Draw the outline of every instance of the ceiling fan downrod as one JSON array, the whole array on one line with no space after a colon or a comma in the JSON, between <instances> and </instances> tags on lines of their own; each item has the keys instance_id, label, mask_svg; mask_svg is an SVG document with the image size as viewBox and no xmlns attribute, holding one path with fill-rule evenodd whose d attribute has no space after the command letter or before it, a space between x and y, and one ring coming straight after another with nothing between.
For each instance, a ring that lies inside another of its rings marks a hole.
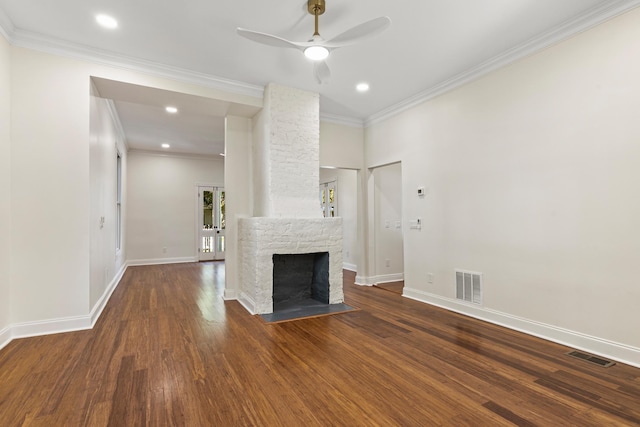
<instances>
[{"instance_id":1,"label":"ceiling fan downrod","mask_svg":"<svg viewBox=\"0 0 640 427\"><path fill-rule=\"evenodd\" d=\"M325 0L308 0L308 12L314 16L315 20L315 31L313 36L320 36L319 31L319 21L318 17L325 12Z\"/></svg>"}]
</instances>

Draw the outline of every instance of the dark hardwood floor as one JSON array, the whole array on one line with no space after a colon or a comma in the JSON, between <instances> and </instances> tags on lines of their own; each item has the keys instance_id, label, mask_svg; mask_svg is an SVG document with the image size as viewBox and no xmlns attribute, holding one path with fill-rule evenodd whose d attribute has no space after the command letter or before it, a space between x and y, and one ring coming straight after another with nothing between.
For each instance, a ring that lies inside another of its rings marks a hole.
<instances>
[{"instance_id":1,"label":"dark hardwood floor","mask_svg":"<svg viewBox=\"0 0 640 427\"><path fill-rule=\"evenodd\" d=\"M395 281L397 282L392 282L382 283L376 284L375 287L386 290L390 292L391 292L402 295L404 286L404 281Z\"/></svg>"},{"instance_id":2,"label":"dark hardwood floor","mask_svg":"<svg viewBox=\"0 0 640 427\"><path fill-rule=\"evenodd\" d=\"M605 369L564 355L568 348L422 304L381 289L354 286L352 273L345 272L346 303L362 309L354 312L277 324L266 324L257 316L250 316L237 302L221 300L224 264L214 262L129 268L93 330L16 340L0 351L0 425L5 426L359 426L506 426L611 426L640 425L640 370L620 364Z\"/></svg>"}]
</instances>

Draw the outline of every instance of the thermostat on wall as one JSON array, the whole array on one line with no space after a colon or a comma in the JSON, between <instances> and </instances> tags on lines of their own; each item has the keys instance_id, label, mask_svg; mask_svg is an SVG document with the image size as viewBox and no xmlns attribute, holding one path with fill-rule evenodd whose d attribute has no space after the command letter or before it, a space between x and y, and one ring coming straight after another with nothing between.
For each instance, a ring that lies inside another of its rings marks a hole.
<instances>
[{"instance_id":1,"label":"thermostat on wall","mask_svg":"<svg viewBox=\"0 0 640 427\"><path fill-rule=\"evenodd\" d=\"M417 192L418 196L421 197L425 195L425 187L418 187Z\"/></svg>"}]
</instances>

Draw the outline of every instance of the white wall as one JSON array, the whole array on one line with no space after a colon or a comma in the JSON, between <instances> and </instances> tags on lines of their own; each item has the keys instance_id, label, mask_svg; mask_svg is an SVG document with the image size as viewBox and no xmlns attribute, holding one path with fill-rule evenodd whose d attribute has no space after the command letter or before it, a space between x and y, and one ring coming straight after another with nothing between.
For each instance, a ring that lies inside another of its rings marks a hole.
<instances>
[{"instance_id":1,"label":"white wall","mask_svg":"<svg viewBox=\"0 0 640 427\"><path fill-rule=\"evenodd\" d=\"M336 180L337 184L337 196L338 216L343 219L343 261L346 268L354 269L357 264L360 247L357 240L357 180L358 178L356 170L339 169L328 169L320 168L320 182L324 183Z\"/></svg>"},{"instance_id":2,"label":"white wall","mask_svg":"<svg viewBox=\"0 0 640 427\"><path fill-rule=\"evenodd\" d=\"M69 319L89 313L89 142L89 76L85 70L68 66L69 60L14 47L12 51L11 137L12 225L12 321L16 324L53 319Z\"/></svg>"},{"instance_id":3,"label":"white wall","mask_svg":"<svg viewBox=\"0 0 640 427\"><path fill-rule=\"evenodd\" d=\"M376 168L372 172L374 182L373 203L374 208L373 215L373 226L375 246L375 277L374 281L378 283L402 280L404 267L403 248L402 203L402 168L400 163L397 163Z\"/></svg>"},{"instance_id":4,"label":"white wall","mask_svg":"<svg viewBox=\"0 0 640 427\"><path fill-rule=\"evenodd\" d=\"M252 139L252 119L228 116L225 121L225 164L224 175L226 195L226 213L227 217L226 228L225 279L225 299L236 299L240 288L239 280L238 219L250 217L253 213L252 196L253 192L252 185L251 161Z\"/></svg>"},{"instance_id":5,"label":"white wall","mask_svg":"<svg viewBox=\"0 0 640 427\"><path fill-rule=\"evenodd\" d=\"M367 196L366 192L368 175L364 168L364 128L349 126L324 121L320 121L320 167L340 168L332 174L329 170L321 169L323 176L322 181L327 181L331 176L342 177L339 181L339 214L343 219L343 259L350 269L355 267L359 272L365 268L366 262L365 256L368 239L366 233L366 204ZM355 173L355 181L351 178Z\"/></svg>"},{"instance_id":6,"label":"white wall","mask_svg":"<svg viewBox=\"0 0 640 427\"><path fill-rule=\"evenodd\" d=\"M91 213L90 174L90 88L89 81L92 76L228 101L236 105L261 106L261 98L228 93L218 89L127 70L122 67L111 67L13 46L11 50L11 196L10 203L12 226L11 288L12 332L14 337L91 327L90 267L91 229L95 223ZM47 209L44 223L41 213L44 205Z\"/></svg>"},{"instance_id":7,"label":"white wall","mask_svg":"<svg viewBox=\"0 0 640 427\"><path fill-rule=\"evenodd\" d=\"M347 126L325 121L320 121L320 167L329 167L351 169L362 169L364 162L364 129L360 127L355 127Z\"/></svg>"},{"instance_id":8,"label":"white wall","mask_svg":"<svg viewBox=\"0 0 640 427\"><path fill-rule=\"evenodd\" d=\"M218 158L175 156L142 152L130 151L128 158L127 177L127 256L130 263L153 263L197 260L196 231L196 184L212 184L216 186L224 186L224 159Z\"/></svg>"},{"instance_id":9,"label":"white wall","mask_svg":"<svg viewBox=\"0 0 640 427\"><path fill-rule=\"evenodd\" d=\"M403 161L404 227L413 217L422 216L424 223L422 231L408 230L405 234L405 294L582 347L588 347L640 366L640 337L637 312L640 290L635 266L640 258L640 200L636 191L640 176L640 78L640 57L637 52L640 35L640 8L551 48L368 128L365 133L366 164L373 165L399 160ZM462 268L484 273L484 306L481 310L454 303L454 268ZM411 197L421 184L429 190L425 198ZM434 284L427 284L426 273L435 274ZM394 142L391 155L389 141Z\"/></svg>"},{"instance_id":10,"label":"white wall","mask_svg":"<svg viewBox=\"0 0 640 427\"><path fill-rule=\"evenodd\" d=\"M0 347L10 338L9 327L11 323L10 302L10 269L11 247L11 188L10 173L11 169L10 160L11 156L10 139L10 94L11 72L10 68L11 54L11 47L0 34L0 237L0 285Z\"/></svg>"},{"instance_id":11,"label":"white wall","mask_svg":"<svg viewBox=\"0 0 640 427\"><path fill-rule=\"evenodd\" d=\"M123 135L116 123L117 117L112 116L115 112L114 106L108 106L111 101L92 95L90 99L90 189L91 206L90 211L90 307L94 308L104 295L115 286L114 280L118 280L124 267L126 234L126 181L127 149ZM116 233L117 153L121 155L122 184L121 207L122 218L121 233L121 250L116 249ZM104 224L99 220L104 217Z\"/></svg>"}]
</instances>

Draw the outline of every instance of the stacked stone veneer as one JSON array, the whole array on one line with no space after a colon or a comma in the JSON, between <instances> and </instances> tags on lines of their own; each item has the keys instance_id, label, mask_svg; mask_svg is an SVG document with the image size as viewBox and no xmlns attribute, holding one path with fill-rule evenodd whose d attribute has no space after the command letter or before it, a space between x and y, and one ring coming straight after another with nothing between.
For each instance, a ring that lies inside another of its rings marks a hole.
<instances>
[{"instance_id":1,"label":"stacked stone veneer","mask_svg":"<svg viewBox=\"0 0 640 427\"><path fill-rule=\"evenodd\" d=\"M265 90L263 110L254 121L253 157L252 161L254 217L238 219L238 242L240 269L240 301L250 311L260 314L273 312L273 263L272 258L274 254L297 254L321 252L329 252L329 303L343 303L342 276L342 220L338 218L323 218L318 196L319 180L319 94L271 84Z\"/></svg>"},{"instance_id":2,"label":"stacked stone veneer","mask_svg":"<svg viewBox=\"0 0 640 427\"><path fill-rule=\"evenodd\" d=\"M329 252L329 304L341 303L344 299L342 285L342 218L296 219L286 219L261 217L239 219L239 245L242 283L240 301L255 314L273 313L273 262L272 258L274 254L301 254L321 252Z\"/></svg>"}]
</instances>

